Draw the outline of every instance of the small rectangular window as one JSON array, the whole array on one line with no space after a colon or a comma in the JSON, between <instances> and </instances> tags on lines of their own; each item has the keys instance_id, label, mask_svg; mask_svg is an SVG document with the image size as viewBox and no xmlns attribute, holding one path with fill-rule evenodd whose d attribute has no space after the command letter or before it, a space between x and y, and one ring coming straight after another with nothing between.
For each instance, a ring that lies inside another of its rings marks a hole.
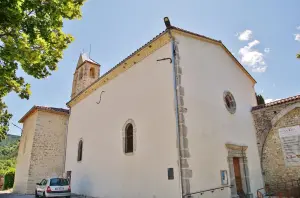
<instances>
[{"instance_id":1,"label":"small rectangular window","mask_svg":"<svg viewBox=\"0 0 300 198\"><path fill-rule=\"evenodd\" d=\"M174 169L172 168L168 168L168 180L174 180Z\"/></svg>"},{"instance_id":2,"label":"small rectangular window","mask_svg":"<svg viewBox=\"0 0 300 198\"><path fill-rule=\"evenodd\" d=\"M47 184L47 180L45 179L40 183L44 186Z\"/></svg>"}]
</instances>

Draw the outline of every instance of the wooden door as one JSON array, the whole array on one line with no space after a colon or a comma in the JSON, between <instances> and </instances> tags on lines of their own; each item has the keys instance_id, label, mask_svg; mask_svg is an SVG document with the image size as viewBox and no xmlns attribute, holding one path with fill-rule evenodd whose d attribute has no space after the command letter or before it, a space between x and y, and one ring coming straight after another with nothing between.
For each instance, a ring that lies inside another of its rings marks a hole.
<instances>
[{"instance_id":1,"label":"wooden door","mask_svg":"<svg viewBox=\"0 0 300 198\"><path fill-rule=\"evenodd\" d=\"M235 178L237 190L238 193L243 192L242 183L241 171L240 167L239 158L235 157L234 159L233 157L233 162L234 168Z\"/></svg>"}]
</instances>

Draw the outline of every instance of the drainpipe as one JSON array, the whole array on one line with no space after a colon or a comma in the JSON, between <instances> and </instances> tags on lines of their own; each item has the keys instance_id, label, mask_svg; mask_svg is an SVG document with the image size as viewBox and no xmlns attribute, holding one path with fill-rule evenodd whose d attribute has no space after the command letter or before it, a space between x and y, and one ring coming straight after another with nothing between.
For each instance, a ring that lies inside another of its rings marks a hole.
<instances>
[{"instance_id":1,"label":"drainpipe","mask_svg":"<svg viewBox=\"0 0 300 198\"><path fill-rule=\"evenodd\" d=\"M174 92L175 106L176 126L176 130L178 149L178 160L179 174L180 192L182 198L183 198L183 187L182 182L183 184L182 177L182 171L181 166L182 168L181 155L181 145L180 140L179 121L179 116L178 111L179 113L178 102L178 97L177 82L176 65L175 60L176 56L175 39L172 35L171 33L171 29L167 27L167 31L170 37L172 46L172 60L173 74L173 78L174 88L173 86Z\"/></svg>"}]
</instances>

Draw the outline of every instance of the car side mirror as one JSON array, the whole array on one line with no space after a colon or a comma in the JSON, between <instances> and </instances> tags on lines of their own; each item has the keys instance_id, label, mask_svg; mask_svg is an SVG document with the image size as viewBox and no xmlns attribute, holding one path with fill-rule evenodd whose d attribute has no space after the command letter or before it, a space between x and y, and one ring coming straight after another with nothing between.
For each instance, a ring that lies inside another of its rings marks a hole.
<instances>
[{"instance_id":1,"label":"car side mirror","mask_svg":"<svg viewBox=\"0 0 300 198\"><path fill-rule=\"evenodd\" d=\"M36 185L40 185L40 183L36 183Z\"/></svg>"}]
</instances>

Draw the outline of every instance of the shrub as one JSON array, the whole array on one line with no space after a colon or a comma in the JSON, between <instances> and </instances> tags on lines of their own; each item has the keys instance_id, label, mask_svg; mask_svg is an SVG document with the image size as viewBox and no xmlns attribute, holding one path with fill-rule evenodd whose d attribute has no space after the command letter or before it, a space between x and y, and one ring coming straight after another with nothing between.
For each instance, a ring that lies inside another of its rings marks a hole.
<instances>
[{"instance_id":1,"label":"shrub","mask_svg":"<svg viewBox=\"0 0 300 198\"><path fill-rule=\"evenodd\" d=\"M13 187L14 183L15 169L13 168L11 168L5 173L4 180L3 190L5 190L9 189Z\"/></svg>"}]
</instances>

